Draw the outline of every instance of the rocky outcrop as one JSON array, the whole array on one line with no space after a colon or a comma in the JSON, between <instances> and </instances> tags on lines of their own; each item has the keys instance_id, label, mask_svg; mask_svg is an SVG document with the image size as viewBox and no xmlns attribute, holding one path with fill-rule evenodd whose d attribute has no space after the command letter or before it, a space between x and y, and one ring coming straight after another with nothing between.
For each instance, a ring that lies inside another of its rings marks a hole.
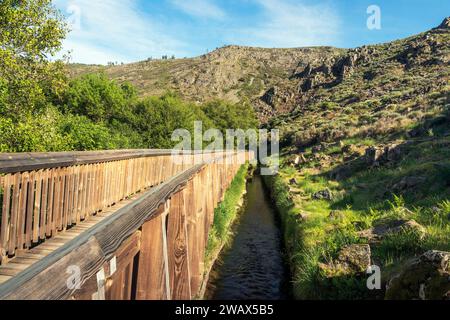
<instances>
[{"instance_id":1,"label":"rocky outcrop","mask_svg":"<svg viewBox=\"0 0 450 320\"><path fill-rule=\"evenodd\" d=\"M337 259L333 261L328 264L319 264L319 267L326 277L331 277L346 275L352 275L365 273L371 264L371 250L369 245L351 245L343 248L339 253Z\"/></svg>"},{"instance_id":2,"label":"rocky outcrop","mask_svg":"<svg viewBox=\"0 0 450 320\"><path fill-rule=\"evenodd\" d=\"M378 242L382 240L386 237L391 235L409 232L417 233L420 237L424 237L426 233L425 228L413 220L395 220L387 223L381 224L374 227L370 229L359 232L357 235L368 240L372 243Z\"/></svg>"},{"instance_id":3,"label":"rocky outcrop","mask_svg":"<svg viewBox=\"0 0 450 320\"><path fill-rule=\"evenodd\" d=\"M399 144L391 144L386 146L370 147L365 151L365 160L368 165L373 167L393 161L397 161L402 158L403 154L402 146Z\"/></svg>"},{"instance_id":4,"label":"rocky outcrop","mask_svg":"<svg viewBox=\"0 0 450 320\"><path fill-rule=\"evenodd\" d=\"M277 93L277 88L275 87L271 87L261 98L261 100L273 107L275 107L275 101Z\"/></svg>"},{"instance_id":5,"label":"rocky outcrop","mask_svg":"<svg viewBox=\"0 0 450 320\"><path fill-rule=\"evenodd\" d=\"M331 191L329 189L325 189L317 192L312 195L313 199L318 200L326 200L330 201L333 199L333 195Z\"/></svg>"},{"instance_id":6,"label":"rocky outcrop","mask_svg":"<svg viewBox=\"0 0 450 320\"><path fill-rule=\"evenodd\" d=\"M443 20L443 22L435 29L442 29L446 30L450 29L450 17L448 17Z\"/></svg>"},{"instance_id":7,"label":"rocky outcrop","mask_svg":"<svg viewBox=\"0 0 450 320\"><path fill-rule=\"evenodd\" d=\"M426 182L426 177L414 176L403 177L398 183L396 183L391 187L391 191L395 193L402 192L412 189L413 189L421 185Z\"/></svg>"},{"instance_id":8,"label":"rocky outcrop","mask_svg":"<svg viewBox=\"0 0 450 320\"><path fill-rule=\"evenodd\" d=\"M399 300L450 300L450 252L436 251L429 251L418 258L413 259L404 266L401 271L390 278L386 286L386 299Z\"/></svg>"}]
</instances>

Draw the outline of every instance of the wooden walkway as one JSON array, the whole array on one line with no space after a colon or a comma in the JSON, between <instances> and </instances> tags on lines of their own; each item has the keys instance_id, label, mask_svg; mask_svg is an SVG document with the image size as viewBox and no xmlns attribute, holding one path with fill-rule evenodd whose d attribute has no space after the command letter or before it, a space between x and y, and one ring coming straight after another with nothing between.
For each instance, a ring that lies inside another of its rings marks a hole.
<instances>
[{"instance_id":1,"label":"wooden walkway","mask_svg":"<svg viewBox=\"0 0 450 320\"><path fill-rule=\"evenodd\" d=\"M122 151L30 154L0 154L0 168L2 192L2 211L0 223L0 299L105 299L118 300L193 299L198 296L204 275L204 257L210 229L214 219L214 211L244 160L253 160L253 154L242 152L218 152L209 154L208 162L198 161L202 154L185 154L181 163L175 161L169 150L123 150Z\"/></svg>"}]
</instances>

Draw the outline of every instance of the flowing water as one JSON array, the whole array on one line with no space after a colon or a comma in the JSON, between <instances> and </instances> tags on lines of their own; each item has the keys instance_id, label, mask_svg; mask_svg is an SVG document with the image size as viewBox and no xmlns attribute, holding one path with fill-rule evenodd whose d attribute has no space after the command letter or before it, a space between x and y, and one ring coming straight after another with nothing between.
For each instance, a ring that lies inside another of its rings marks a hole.
<instances>
[{"instance_id":1,"label":"flowing water","mask_svg":"<svg viewBox=\"0 0 450 320\"><path fill-rule=\"evenodd\" d=\"M261 177L255 176L252 181L247 184L247 204L234 229L235 236L230 247L224 250L212 270L207 290L206 298L214 300L276 300L289 298L288 282L289 276L283 257L282 238L276 214L265 191Z\"/></svg>"}]
</instances>

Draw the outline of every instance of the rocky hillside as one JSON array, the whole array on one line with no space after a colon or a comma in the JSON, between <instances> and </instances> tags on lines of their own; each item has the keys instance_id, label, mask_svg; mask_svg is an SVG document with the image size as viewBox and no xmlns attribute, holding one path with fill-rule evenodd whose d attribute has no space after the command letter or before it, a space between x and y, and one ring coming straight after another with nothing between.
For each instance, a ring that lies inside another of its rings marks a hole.
<instances>
[{"instance_id":1,"label":"rocky hillside","mask_svg":"<svg viewBox=\"0 0 450 320\"><path fill-rule=\"evenodd\" d=\"M347 51L327 47L288 49L269 49L234 46L227 46L203 56L189 59L159 60L151 60L130 64L105 67L101 66L71 65L69 70L73 76L93 72L104 71L112 78L121 82L128 81L135 85L142 96L160 95L168 90L172 90L180 94L183 98L196 102L202 102L215 98L220 98L236 102L247 99L253 103L260 117L264 122L274 115L291 111L296 103L298 97L297 82L291 76L298 74L305 66L331 60ZM277 88L284 88L279 92Z\"/></svg>"},{"instance_id":2,"label":"rocky hillside","mask_svg":"<svg viewBox=\"0 0 450 320\"><path fill-rule=\"evenodd\" d=\"M444 21L440 27L410 38L380 45L368 46L350 50L325 47L285 49L269 49L233 46L225 47L203 56L189 59L159 60L151 60L130 64L105 67L100 66L70 65L71 75L76 75L103 70L112 78L133 83L143 96L158 95L168 90L177 92L187 99L193 101L203 101L218 97L236 102L243 99L250 99L263 122L277 115L294 113L299 115L313 109L319 103L329 101L330 105L323 105L324 112L334 113L333 108L364 108L363 101L371 101L370 108L379 108L378 101L384 98L393 103L404 100L412 101L417 97L446 86L448 81L449 45L448 21Z\"/></svg>"},{"instance_id":3,"label":"rocky hillside","mask_svg":"<svg viewBox=\"0 0 450 320\"><path fill-rule=\"evenodd\" d=\"M307 66L298 77L303 95L294 112L274 118L270 121L270 126L281 128L283 135L283 158L280 174L268 181L285 225L285 235L294 277L294 293L297 298L318 299L413 299L450 300L450 84L450 19L446 19L440 27L415 37L383 45L352 50L332 64ZM366 270L374 264L382 274L378 288L374 279L369 290Z\"/></svg>"}]
</instances>

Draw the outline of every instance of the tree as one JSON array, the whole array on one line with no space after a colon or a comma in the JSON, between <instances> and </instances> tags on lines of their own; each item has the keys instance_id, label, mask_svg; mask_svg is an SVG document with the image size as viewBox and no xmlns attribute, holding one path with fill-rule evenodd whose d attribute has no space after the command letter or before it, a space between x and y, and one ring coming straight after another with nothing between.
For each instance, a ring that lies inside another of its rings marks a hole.
<instances>
[{"instance_id":1,"label":"tree","mask_svg":"<svg viewBox=\"0 0 450 320\"><path fill-rule=\"evenodd\" d=\"M1 0L0 6L0 115L12 118L16 120L25 118L46 105L49 98L60 95L63 91L65 86L65 77L62 62L49 62L49 57L54 56L61 48L62 43L67 31L67 27L60 13L55 9L50 0Z\"/></svg>"},{"instance_id":2,"label":"tree","mask_svg":"<svg viewBox=\"0 0 450 320\"><path fill-rule=\"evenodd\" d=\"M235 104L221 100L213 100L203 105L202 109L206 116L213 121L216 128L220 130L225 134L225 130L230 129L240 129L244 130L251 129L256 129L258 126L258 122L254 110L250 104L246 103L235 103Z\"/></svg>"},{"instance_id":3,"label":"tree","mask_svg":"<svg viewBox=\"0 0 450 320\"><path fill-rule=\"evenodd\" d=\"M127 83L119 85L113 81L109 80L105 74L100 73L98 74L89 74L71 81L63 99L63 104L66 108L66 111L77 114L87 116L95 122L106 122L110 123L114 120L125 122L132 118L132 110L137 94L135 88Z\"/></svg>"}]
</instances>

